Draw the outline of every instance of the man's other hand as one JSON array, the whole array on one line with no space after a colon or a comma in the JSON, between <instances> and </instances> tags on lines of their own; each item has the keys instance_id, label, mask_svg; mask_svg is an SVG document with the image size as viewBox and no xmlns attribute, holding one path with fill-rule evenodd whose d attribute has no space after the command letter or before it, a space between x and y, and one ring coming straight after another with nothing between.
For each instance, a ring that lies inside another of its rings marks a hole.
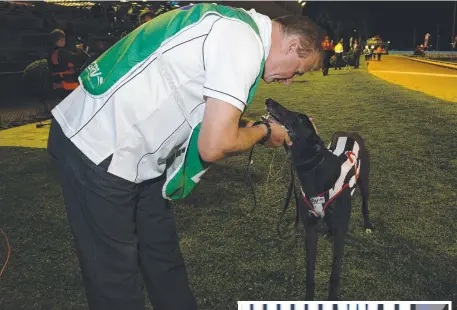
<instances>
[{"instance_id":1,"label":"man's other hand","mask_svg":"<svg viewBox=\"0 0 457 310\"><path fill-rule=\"evenodd\" d=\"M271 134L269 138L265 144L265 146L274 148L283 146L285 142L289 146L293 144L292 143L292 142L284 126L283 126L279 123L273 120L269 122L271 129Z\"/></svg>"}]
</instances>

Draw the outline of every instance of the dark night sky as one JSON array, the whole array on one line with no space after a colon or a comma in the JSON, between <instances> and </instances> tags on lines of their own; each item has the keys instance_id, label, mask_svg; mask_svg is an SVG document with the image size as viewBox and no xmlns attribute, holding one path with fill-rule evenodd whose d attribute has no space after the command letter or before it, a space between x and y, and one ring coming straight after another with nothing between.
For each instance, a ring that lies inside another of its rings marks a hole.
<instances>
[{"instance_id":1,"label":"dark night sky","mask_svg":"<svg viewBox=\"0 0 457 310\"><path fill-rule=\"evenodd\" d=\"M355 8L363 9L373 22L373 35L378 34L385 40L390 40L393 48L413 48L414 27L416 30L416 45L423 43L425 35L428 31L431 35L429 44L436 45L437 37L437 24L439 24L440 41L439 50L450 50L450 42L452 34L452 29L454 9L454 1L385 1L381 2L361 1L359 2L341 2L337 5L344 3L344 7L348 10ZM323 2L309 2L309 6L323 5L325 6L335 4L335 2ZM341 10L343 15L345 10ZM457 36L457 28L455 32Z\"/></svg>"}]
</instances>

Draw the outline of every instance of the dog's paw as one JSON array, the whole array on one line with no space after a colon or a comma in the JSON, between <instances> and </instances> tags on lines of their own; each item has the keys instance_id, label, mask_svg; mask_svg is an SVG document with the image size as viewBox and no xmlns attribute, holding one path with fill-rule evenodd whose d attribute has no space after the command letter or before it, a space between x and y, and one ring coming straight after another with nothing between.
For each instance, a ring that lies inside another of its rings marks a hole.
<instances>
[{"instance_id":1,"label":"dog's paw","mask_svg":"<svg viewBox=\"0 0 457 310\"><path fill-rule=\"evenodd\" d=\"M368 234L372 234L374 230L374 225L370 222L364 224L365 233Z\"/></svg>"}]
</instances>

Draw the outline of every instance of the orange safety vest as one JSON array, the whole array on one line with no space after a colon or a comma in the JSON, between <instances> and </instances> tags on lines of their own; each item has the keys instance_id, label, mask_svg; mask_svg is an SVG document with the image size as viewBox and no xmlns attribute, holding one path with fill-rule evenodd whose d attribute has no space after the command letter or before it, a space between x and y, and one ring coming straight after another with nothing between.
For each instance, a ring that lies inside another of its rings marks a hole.
<instances>
[{"instance_id":1,"label":"orange safety vest","mask_svg":"<svg viewBox=\"0 0 457 310\"><path fill-rule=\"evenodd\" d=\"M333 50L333 46L331 42L329 41L323 41L321 44L322 48L326 51L331 50Z\"/></svg>"},{"instance_id":2,"label":"orange safety vest","mask_svg":"<svg viewBox=\"0 0 457 310\"><path fill-rule=\"evenodd\" d=\"M72 91L77 88L79 84L74 64L70 62L66 63L59 63L59 54L60 48L56 48L51 54L49 60L48 58L49 70L53 84L53 89L55 90L62 89L66 91Z\"/></svg>"}]
</instances>

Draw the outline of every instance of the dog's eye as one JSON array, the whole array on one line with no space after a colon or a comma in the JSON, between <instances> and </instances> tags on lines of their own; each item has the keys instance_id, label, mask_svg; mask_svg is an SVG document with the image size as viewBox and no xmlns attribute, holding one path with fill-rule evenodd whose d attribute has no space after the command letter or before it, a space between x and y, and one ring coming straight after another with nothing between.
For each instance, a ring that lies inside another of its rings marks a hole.
<instances>
[{"instance_id":1,"label":"dog's eye","mask_svg":"<svg viewBox=\"0 0 457 310\"><path fill-rule=\"evenodd\" d=\"M302 116L304 115L300 115L297 117L298 121L298 122L303 123L305 122L306 117Z\"/></svg>"}]
</instances>

